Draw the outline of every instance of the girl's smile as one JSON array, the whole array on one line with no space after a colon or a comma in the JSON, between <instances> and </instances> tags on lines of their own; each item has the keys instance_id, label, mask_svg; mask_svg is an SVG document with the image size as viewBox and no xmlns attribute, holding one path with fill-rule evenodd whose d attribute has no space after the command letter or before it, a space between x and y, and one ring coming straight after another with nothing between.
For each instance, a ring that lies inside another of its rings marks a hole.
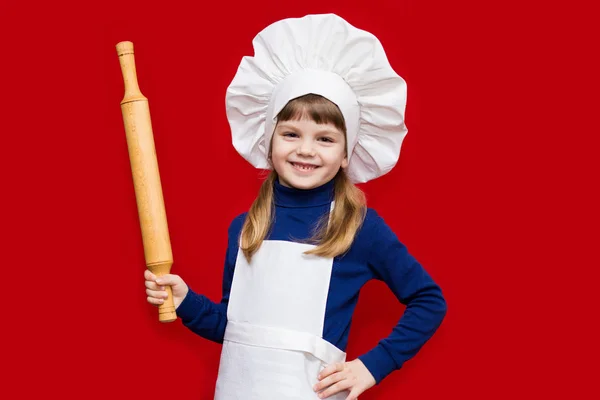
<instances>
[{"instance_id":1,"label":"girl's smile","mask_svg":"<svg viewBox=\"0 0 600 400\"><path fill-rule=\"evenodd\" d=\"M320 167L315 165L304 163L294 162L290 162L291 165L297 170L303 173L310 172L311 172L317 168L319 168Z\"/></svg>"}]
</instances>

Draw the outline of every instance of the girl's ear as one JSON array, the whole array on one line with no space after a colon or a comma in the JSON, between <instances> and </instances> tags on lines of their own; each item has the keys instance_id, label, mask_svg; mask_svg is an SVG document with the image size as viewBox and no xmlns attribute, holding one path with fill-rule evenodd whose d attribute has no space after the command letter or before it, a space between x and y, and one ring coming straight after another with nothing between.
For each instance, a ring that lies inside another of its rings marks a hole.
<instances>
[{"instance_id":1,"label":"girl's ear","mask_svg":"<svg viewBox=\"0 0 600 400\"><path fill-rule=\"evenodd\" d=\"M274 130L272 137L271 135L269 150L267 157L267 160L270 166L272 167L272 153L274 138L275 134L275 128ZM275 127L276 129L277 125Z\"/></svg>"},{"instance_id":2,"label":"girl's ear","mask_svg":"<svg viewBox=\"0 0 600 400\"><path fill-rule=\"evenodd\" d=\"M348 162L348 158L346 155L342 161L341 166L342 169L346 169L347 168L349 163Z\"/></svg>"}]
</instances>

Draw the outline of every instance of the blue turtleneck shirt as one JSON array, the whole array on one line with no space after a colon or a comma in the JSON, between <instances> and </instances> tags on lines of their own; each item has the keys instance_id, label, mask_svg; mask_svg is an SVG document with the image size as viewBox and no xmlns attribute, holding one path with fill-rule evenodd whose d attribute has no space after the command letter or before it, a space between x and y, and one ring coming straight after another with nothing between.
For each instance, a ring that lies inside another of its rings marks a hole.
<instances>
[{"instance_id":1,"label":"blue turtleneck shirt","mask_svg":"<svg viewBox=\"0 0 600 400\"><path fill-rule=\"evenodd\" d=\"M378 383L392 372L402 367L403 363L413 357L438 328L446 313L446 303L440 288L420 264L415 260L380 216L372 209L368 209L362 226L348 252L334 259L324 320L323 339L346 351L352 316L362 287L371 279L384 281L400 302L406 306L403 315L389 336L383 339L372 349L359 357ZM311 238L316 223L329 212L334 195L334 180L315 189L301 190L283 186L277 181L274 185L274 222L267 240L295 241ZM228 229L228 244L223 275L222 298L220 303L215 303L206 297L190 290L176 311L185 326L200 336L222 344L227 322L227 308L239 245L238 239L246 216L245 212L235 218Z\"/></svg>"}]
</instances>

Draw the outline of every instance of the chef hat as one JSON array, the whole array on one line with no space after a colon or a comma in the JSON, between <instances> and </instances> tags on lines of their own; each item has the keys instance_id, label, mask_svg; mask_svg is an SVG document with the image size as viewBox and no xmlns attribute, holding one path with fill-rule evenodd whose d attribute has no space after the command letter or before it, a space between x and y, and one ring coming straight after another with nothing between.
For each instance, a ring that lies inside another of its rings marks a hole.
<instances>
[{"instance_id":1,"label":"chef hat","mask_svg":"<svg viewBox=\"0 0 600 400\"><path fill-rule=\"evenodd\" d=\"M380 41L370 33L356 28L334 13L285 19L269 25L253 39L254 57L243 57L236 74L226 93L226 111L231 129L233 145L238 152L256 168L271 169L268 159L271 140L277 121L277 116L290 100L308 94L321 95L337 105L344 117L347 130L348 167L346 171L351 181L358 183L371 180L389 172L397 163L402 142L407 132L404 119L406 103L406 83L390 66Z\"/></svg>"}]
</instances>

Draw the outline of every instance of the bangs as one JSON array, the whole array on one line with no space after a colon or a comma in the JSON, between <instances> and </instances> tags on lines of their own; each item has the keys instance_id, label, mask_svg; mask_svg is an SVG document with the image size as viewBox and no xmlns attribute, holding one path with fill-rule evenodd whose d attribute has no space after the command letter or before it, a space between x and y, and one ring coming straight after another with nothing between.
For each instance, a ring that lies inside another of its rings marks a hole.
<instances>
[{"instance_id":1,"label":"bangs","mask_svg":"<svg viewBox=\"0 0 600 400\"><path fill-rule=\"evenodd\" d=\"M331 124L346 135L346 130L345 121L343 116L337 105L322 96L314 94L308 94L289 101L277 116L277 121L288 121L311 120L317 124Z\"/></svg>"}]
</instances>

